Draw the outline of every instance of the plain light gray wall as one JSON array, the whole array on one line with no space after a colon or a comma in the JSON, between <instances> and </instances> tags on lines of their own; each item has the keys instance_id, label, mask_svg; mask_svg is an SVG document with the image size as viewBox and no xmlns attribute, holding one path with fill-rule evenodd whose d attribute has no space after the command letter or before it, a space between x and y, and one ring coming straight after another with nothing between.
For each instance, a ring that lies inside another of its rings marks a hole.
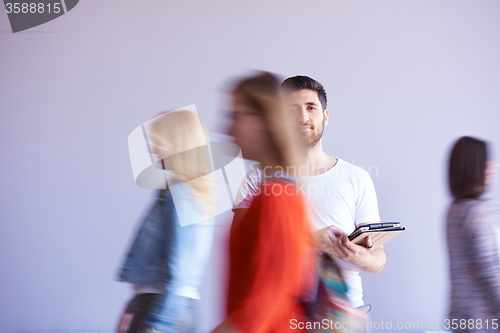
<instances>
[{"instance_id":1,"label":"plain light gray wall","mask_svg":"<svg viewBox=\"0 0 500 333\"><path fill-rule=\"evenodd\" d=\"M111 331L130 293L127 286L112 280L137 222L152 198L152 193L134 185L127 149L127 135L136 127L159 112L195 103L212 131L221 131L226 123L219 111L225 107L222 88L228 77L246 73L252 68L267 70L286 76L304 74L323 82L328 94L331 120L324 137L325 152L370 169L377 190L382 220L402 220L408 231L387 244L388 262L382 274L364 275L365 301L373 305L372 321L411 322L442 322L447 310L447 257L442 225L449 200L445 179L445 164L451 143L461 135L474 135L494 142L494 154L500 157L500 61L500 2L493 0L466 1L462 0L252 1L84 0L65 16L22 33L11 34L6 13L0 10L0 222L0 332L75 331ZM221 215L209 275L203 289L205 309L203 324L207 330L222 320L225 239L232 214ZM488 195L498 201L500 193L499 185Z\"/></svg>"}]
</instances>

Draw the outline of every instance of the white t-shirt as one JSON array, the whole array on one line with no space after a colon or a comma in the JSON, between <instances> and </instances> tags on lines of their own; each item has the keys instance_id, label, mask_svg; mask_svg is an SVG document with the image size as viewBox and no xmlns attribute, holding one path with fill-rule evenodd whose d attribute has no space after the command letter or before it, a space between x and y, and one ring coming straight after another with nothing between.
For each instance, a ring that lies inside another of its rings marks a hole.
<instances>
[{"instance_id":1,"label":"white t-shirt","mask_svg":"<svg viewBox=\"0 0 500 333\"><path fill-rule=\"evenodd\" d=\"M380 221L376 193L370 175L364 170L340 159L334 167L320 175L300 178L299 183L299 188L310 204L311 208L310 216L314 229L318 230L332 225L349 235L359 223ZM259 169L253 169L245 177L236 196L233 210L249 208L254 197L258 196L264 173ZM339 265L348 288L347 296L353 306L363 306L363 292L359 270L356 266L339 260Z\"/></svg>"}]
</instances>

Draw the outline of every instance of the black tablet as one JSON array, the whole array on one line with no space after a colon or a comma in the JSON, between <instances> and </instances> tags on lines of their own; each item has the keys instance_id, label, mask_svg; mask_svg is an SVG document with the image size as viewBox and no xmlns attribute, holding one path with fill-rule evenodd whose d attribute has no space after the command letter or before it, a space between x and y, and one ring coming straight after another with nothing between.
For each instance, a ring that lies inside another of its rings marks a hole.
<instances>
[{"instance_id":1,"label":"black tablet","mask_svg":"<svg viewBox=\"0 0 500 333\"><path fill-rule=\"evenodd\" d=\"M377 223L360 224L349 236L349 240L359 245L364 245L366 237L370 235L373 242L373 246L372 250L375 249L404 231L405 227L401 227L400 222L375 222Z\"/></svg>"}]
</instances>

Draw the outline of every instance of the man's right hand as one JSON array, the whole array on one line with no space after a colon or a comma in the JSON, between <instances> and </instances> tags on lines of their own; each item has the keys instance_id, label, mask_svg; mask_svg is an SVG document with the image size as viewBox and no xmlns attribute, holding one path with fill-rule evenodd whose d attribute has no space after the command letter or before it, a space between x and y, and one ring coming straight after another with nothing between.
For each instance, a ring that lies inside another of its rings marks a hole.
<instances>
[{"instance_id":1,"label":"man's right hand","mask_svg":"<svg viewBox=\"0 0 500 333\"><path fill-rule=\"evenodd\" d=\"M337 228L333 226L328 227L324 228L314 232L314 236L316 243L317 249L321 252L327 252L331 249L334 242L340 237L346 233Z\"/></svg>"}]
</instances>

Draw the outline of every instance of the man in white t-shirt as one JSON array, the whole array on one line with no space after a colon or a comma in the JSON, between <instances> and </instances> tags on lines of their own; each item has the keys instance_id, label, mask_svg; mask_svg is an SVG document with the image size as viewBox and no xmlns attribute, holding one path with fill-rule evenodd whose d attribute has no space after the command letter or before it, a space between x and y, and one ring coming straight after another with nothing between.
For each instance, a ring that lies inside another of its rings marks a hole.
<instances>
[{"instance_id":1,"label":"man in white t-shirt","mask_svg":"<svg viewBox=\"0 0 500 333\"><path fill-rule=\"evenodd\" d=\"M333 257L338 258L342 272L348 288L347 297L355 307L363 306L363 293L359 270L370 273L378 273L385 267L386 256L383 246L372 251L373 244L369 238L364 245L357 245L349 241L348 236L360 223L380 221L376 195L372 180L366 171L342 160L328 155L322 150L322 134L329 121L326 92L320 83L306 76L296 76L286 79L282 84L282 88L286 95L290 110L296 114L298 129L307 147L307 164L299 170L299 188L307 198L311 206L311 220L316 231L315 236L319 251L328 253ZM255 168L247 174L235 199L233 224L239 223L253 199L258 193L263 177L267 176L266 171Z\"/></svg>"}]
</instances>

